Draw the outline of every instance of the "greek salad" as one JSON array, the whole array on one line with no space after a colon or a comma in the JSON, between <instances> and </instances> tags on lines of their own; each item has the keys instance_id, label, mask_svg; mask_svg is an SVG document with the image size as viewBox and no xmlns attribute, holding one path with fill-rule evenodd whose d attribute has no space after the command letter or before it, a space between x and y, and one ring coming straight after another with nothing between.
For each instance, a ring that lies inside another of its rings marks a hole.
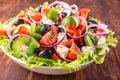
<instances>
[{"instance_id":1,"label":"greek salad","mask_svg":"<svg viewBox=\"0 0 120 80\"><path fill-rule=\"evenodd\" d=\"M67 3L59 1L54 2L50 4L47 2L43 3L43 5L39 5L37 8L30 7L25 10L21 10L16 16L9 19L4 22L0 22L0 46L4 47L5 50L15 57L25 62L27 67L31 68L39 66L56 67L60 67L66 70L70 71L79 69L81 64L91 61L97 62L95 63L98 64L102 64L106 55L109 51L109 47L116 47L116 46L118 42L116 38L114 36L114 32L108 28L108 26L104 23L97 19L89 15L91 9L87 8L78 8L78 6L74 4L70 5Z\"/></svg>"}]
</instances>

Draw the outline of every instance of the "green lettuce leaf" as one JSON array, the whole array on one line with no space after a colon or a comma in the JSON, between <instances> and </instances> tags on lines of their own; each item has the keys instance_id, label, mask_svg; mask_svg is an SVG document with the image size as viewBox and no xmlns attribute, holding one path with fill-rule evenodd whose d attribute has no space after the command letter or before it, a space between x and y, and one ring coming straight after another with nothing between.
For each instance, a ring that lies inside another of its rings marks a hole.
<instances>
[{"instance_id":1,"label":"green lettuce leaf","mask_svg":"<svg viewBox=\"0 0 120 80\"><path fill-rule=\"evenodd\" d=\"M89 17L90 22L91 21L94 21L98 23L100 22L97 18L91 17Z\"/></svg>"},{"instance_id":2,"label":"green lettuce leaf","mask_svg":"<svg viewBox=\"0 0 120 80\"><path fill-rule=\"evenodd\" d=\"M109 35L107 36L105 45L108 46L116 47L118 42L117 38L114 37L115 32L114 32L111 30L109 30Z\"/></svg>"}]
</instances>

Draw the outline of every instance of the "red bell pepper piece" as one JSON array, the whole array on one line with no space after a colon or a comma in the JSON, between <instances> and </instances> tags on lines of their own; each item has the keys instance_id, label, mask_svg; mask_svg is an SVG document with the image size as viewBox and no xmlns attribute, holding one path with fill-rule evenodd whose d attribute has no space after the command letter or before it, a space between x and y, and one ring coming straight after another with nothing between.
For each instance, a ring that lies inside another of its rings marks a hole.
<instances>
[{"instance_id":1,"label":"red bell pepper piece","mask_svg":"<svg viewBox=\"0 0 120 80\"><path fill-rule=\"evenodd\" d=\"M75 36L79 36L79 31L75 28L74 28L72 24L70 25L66 28L66 30L70 35Z\"/></svg>"},{"instance_id":2,"label":"red bell pepper piece","mask_svg":"<svg viewBox=\"0 0 120 80\"><path fill-rule=\"evenodd\" d=\"M36 12L35 12L31 14L32 19L36 21L40 21L42 17L40 13Z\"/></svg>"},{"instance_id":3,"label":"red bell pepper piece","mask_svg":"<svg viewBox=\"0 0 120 80\"><path fill-rule=\"evenodd\" d=\"M0 36L7 36L7 32L4 30L0 30Z\"/></svg>"},{"instance_id":4,"label":"red bell pepper piece","mask_svg":"<svg viewBox=\"0 0 120 80\"><path fill-rule=\"evenodd\" d=\"M88 14L90 11L90 9L88 8L81 8L83 9L79 9L79 16L81 16L85 18L87 18Z\"/></svg>"}]
</instances>

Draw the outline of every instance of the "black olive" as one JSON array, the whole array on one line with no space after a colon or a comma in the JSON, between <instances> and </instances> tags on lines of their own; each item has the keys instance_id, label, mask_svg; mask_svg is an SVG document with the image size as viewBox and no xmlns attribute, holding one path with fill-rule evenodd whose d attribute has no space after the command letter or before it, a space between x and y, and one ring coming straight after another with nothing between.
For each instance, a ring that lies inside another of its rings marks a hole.
<instances>
[{"instance_id":1,"label":"black olive","mask_svg":"<svg viewBox=\"0 0 120 80\"><path fill-rule=\"evenodd\" d=\"M65 12L61 12L62 19L63 18L68 15L67 14L66 12Z\"/></svg>"},{"instance_id":2,"label":"black olive","mask_svg":"<svg viewBox=\"0 0 120 80\"><path fill-rule=\"evenodd\" d=\"M14 26L15 24L16 26L20 24L23 24L24 22L24 20L22 19L18 19L14 22Z\"/></svg>"},{"instance_id":3,"label":"black olive","mask_svg":"<svg viewBox=\"0 0 120 80\"><path fill-rule=\"evenodd\" d=\"M43 24L40 29L40 34L44 35L46 33L49 31L50 31L50 25L44 24Z\"/></svg>"},{"instance_id":4,"label":"black olive","mask_svg":"<svg viewBox=\"0 0 120 80\"><path fill-rule=\"evenodd\" d=\"M99 23L94 20L90 20L90 16L87 16L88 25L93 24L97 24Z\"/></svg>"},{"instance_id":5,"label":"black olive","mask_svg":"<svg viewBox=\"0 0 120 80\"><path fill-rule=\"evenodd\" d=\"M39 7L38 12L41 12L42 8L43 7Z\"/></svg>"},{"instance_id":6,"label":"black olive","mask_svg":"<svg viewBox=\"0 0 120 80\"><path fill-rule=\"evenodd\" d=\"M65 32L63 28L59 27L58 28L58 32Z\"/></svg>"},{"instance_id":7,"label":"black olive","mask_svg":"<svg viewBox=\"0 0 120 80\"><path fill-rule=\"evenodd\" d=\"M39 52L38 56L44 58L51 58L51 57L53 53L53 49L51 48L47 48Z\"/></svg>"},{"instance_id":8,"label":"black olive","mask_svg":"<svg viewBox=\"0 0 120 80\"><path fill-rule=\"evenodd\" d=\"M39 47L38 49L37 47L34 51L35 54L38 54L40 51Z\"/></svg>"}]
</instances>

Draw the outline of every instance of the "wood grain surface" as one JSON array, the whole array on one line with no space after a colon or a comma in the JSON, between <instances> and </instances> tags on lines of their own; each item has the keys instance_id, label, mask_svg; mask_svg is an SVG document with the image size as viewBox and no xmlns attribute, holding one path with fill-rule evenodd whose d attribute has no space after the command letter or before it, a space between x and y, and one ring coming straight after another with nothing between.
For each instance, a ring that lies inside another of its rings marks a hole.
<instances>
[{"instance_id":1,"label":"wood grain surface","mask_svg":"<svg viewBox=\"0 0 120 80\"><path fill-rule=\"evenodd\" d=\"M73 73L65 75L59 75L55 76L40 74L32 72L23 68L14 62L9 58L0 50L0 80L120 80L120 42L117 47L115 48L111 48L110 52L109 53L106 57L104 63L100 65L92 64L86 68L80 71ZM115 35L118 39L120 41L120 0L61 0L71 4L77 4L80 8L85 7L89 7L91 10L90 15L95 17L99 19L108 25L110 29L111 29L116 32L116 35ZM47 0L0 0L0 21L4 21L11 17L13 17L17 15L20 11L20 10L24 10L28 7L31 6L36 7L46 1ZM52 2L55 0L48 0L48 2Z\"/></svg>"}]
</instances>

